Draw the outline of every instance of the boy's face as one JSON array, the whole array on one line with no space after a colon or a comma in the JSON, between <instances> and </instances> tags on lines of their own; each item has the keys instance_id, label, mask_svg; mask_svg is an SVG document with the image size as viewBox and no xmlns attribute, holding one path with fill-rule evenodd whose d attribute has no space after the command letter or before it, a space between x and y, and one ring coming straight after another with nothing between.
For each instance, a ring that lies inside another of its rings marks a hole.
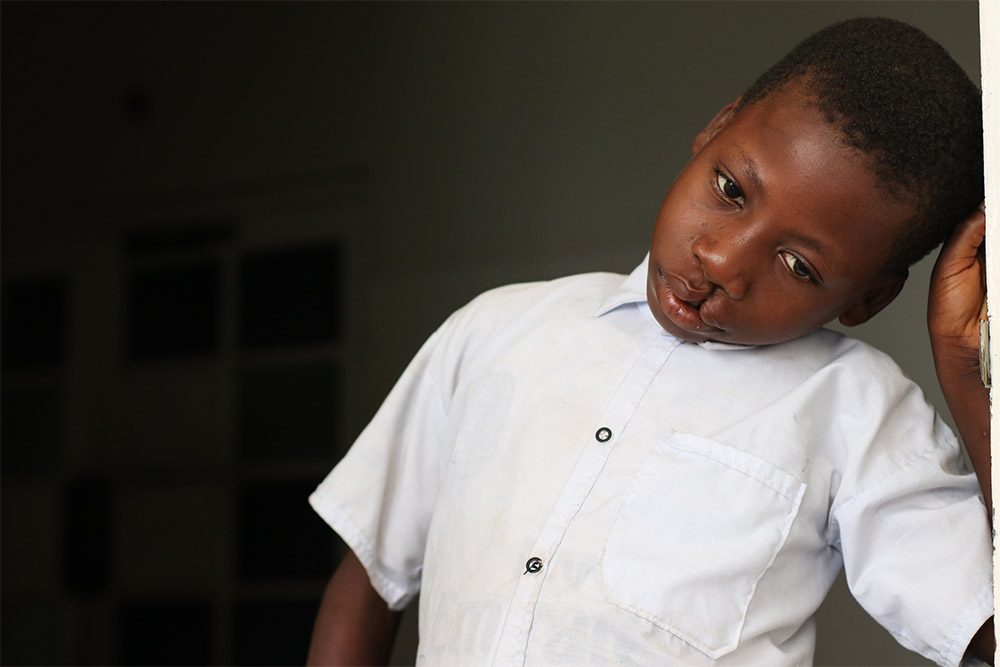
<instances>
[{"instance_id":1,"label":"boy's face","mask_svg":"<svg viewBox=\"0 0 1000 667\"><path fill-rule=\"evenodd\" d=\"M650 309L665 331L691 342L714 341L749 344L770 344L794 339L839 318L846 326L861 324L891 302L907 277L882 273L895 237L915 211L879 189L864 155L844 145L839 130L810 105L798 85L791 84L732 115L733 103L722 110L694 141L694 156L669 189L658 215L652 239L647 286Z\"/></svg>"}]
</instances>

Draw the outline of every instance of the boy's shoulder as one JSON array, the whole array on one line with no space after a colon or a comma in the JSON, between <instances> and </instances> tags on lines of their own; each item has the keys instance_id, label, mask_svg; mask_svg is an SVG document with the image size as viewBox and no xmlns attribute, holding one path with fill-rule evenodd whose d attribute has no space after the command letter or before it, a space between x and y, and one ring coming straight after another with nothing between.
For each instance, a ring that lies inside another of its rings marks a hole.
<instances>
[{"instance_id":1,"label":"boy's shoulder","mask_svg":"<svg viewBox=\"0 0 1000 667\"><path fill-rule=\"evenodd\" d=\"M794 382L803 386L814 386L820 395L836 393L842 400L849 396L860 410L880 410L903 395L912 394L923 396L923 391L902 369L893 357L869 343L834 330L822 328L798 339L772 346L765 346L754 350L757 367L770 370L763 377L794 378Z\"/></svg>"},{"instance_id":2,"label":"boy's shoulder","mask_svg":"<svg viewBox=\"0 0 1000 667\"><path fill-rule=\"evenodd\" d=\"M612 293L620 287L626 278L626 274L603 271L595 271L561 276L556 278L507 284L487 290L476 297L473 301L500 302L507 300L523 300L530 301L550 296L558 298L585 298L596 294L605 295Z\"/></svg>"},{"instance_id":3,"label":"boy's shoulder","mask_svg":"<svg viewBox=\"0 0 1000 667\"><path fill-rule=\"evenodd\" d=\"M822 328L803 337L774 346L764 346L761 350L780 350L782 354L794 357L800 355L818 357L824 365L845 364L852 368L857 367L866 373L901 373L899 366L890 355L866 341L826 328Z\"/></svg>"},{"instance_id":4,"label":"boy's shoulder","mask_svg":"<svg viewBox=\"0 0 1000 667\"><path fill-rule=\"evenodd\" d=\"M610 272L592 272L565 276L553 279L509 284L485 291L473 299L462 309L477 318L496 318L500 320L508 320L538 309L552 310L576 310L593 315L607 299L622 287L626 275Z\"/></svg>"},{"instance_id":5,"label":"boy's shoulder","mask_svg":"<svg viewBox=\"0 0 1000 667\"><path fill-rule=\"evenodd\" d=\"M542 328L575 328L595 319L601 307L611 296L621 292L625 275L608 272L592 272L565 276L553 279L509 284L493 288L481 293L452 314L433 336L453 354L464 356L481 347L486 341L537 334Z\"/></svg>"}]
</instances>

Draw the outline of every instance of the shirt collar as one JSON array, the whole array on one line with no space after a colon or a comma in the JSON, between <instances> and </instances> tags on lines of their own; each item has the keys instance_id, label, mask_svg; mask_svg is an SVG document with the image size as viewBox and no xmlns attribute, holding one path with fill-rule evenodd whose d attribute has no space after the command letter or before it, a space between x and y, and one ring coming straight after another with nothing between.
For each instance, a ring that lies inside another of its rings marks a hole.
<instances>
[{"instance_id":1,"label":"shirt collar","mask_svg":"<svg viewBox=\"0 0 1000 667\"><path fill-rule=\"evenodd\" d=\"M645 311L651 321L659 327L649 310L646 291L647 275L647 269L649 258L648 252L644 259L625 279L619 288L605 299L595 313L595 317L600 317L620 307L631 304L636 304ZM705 349L714 350L741 350L752 349L757 346L708 341L696 344ZM674 337L667 332L661 329L661 334L670 337Z\"/></svg>"},{"instance_id":2,"label":"shirt collar","mask_svg":"<svg viewBox=\"0 0 1000 667\"><path fill-rule=\"evenodd\" d=\"M622 306L637 303L645 304L647 300L646 289L646 279L649 253L644 259L626 278L619 288L608 297L601 305L595 314L596 318L602 316Z\"/></svg>"}]
</instances>

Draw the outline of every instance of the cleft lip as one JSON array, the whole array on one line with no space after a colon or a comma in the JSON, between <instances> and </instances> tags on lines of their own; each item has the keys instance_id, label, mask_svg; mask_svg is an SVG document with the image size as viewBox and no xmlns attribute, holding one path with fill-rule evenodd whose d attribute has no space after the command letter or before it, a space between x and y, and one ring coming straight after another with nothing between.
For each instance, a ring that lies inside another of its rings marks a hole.
<instances>
[{"instance_id":1,"label":"cleft lip","mask_svg":"<svg viewBox=\"0 0 1000 667\"><path fill-rule=\"evenodd\" d=\"M703 299L698 299L694 300L690 299L680 299L690 306L695 309L699 309L706 299L702 298Z\"/></svg>"},{"instance_id":2,"label":"cleft lip","mask_svg":"<svg viewBox=\"0 0 1000 667\"><path fill-rule=\"evenodd\" d=\"M706 280L691 281L675 272L666 273L660 265L654 265L655 269L650 288L655 297L661 322L665 329L688 340L697 342L706 339L722 329L716 326L714 321L702 319L705 314L702 309L706 303L710 303L717 287Z\"/></svg>"},{"instance_id":3,"label":"cleft lip","mask_svg":"<svg viewBox=\"0 0 1000 667\"><path fill-rule=\"evenodd\" d=\"M692 287L691 282L683 278L678 276L676 281L667 281L668 283L677 298L683 301L692 307L698 309L711 295L714 291L713 287L709 285L698 288ZM676 283L671 285L672 282Z\"/></svg>"}]
</instances>

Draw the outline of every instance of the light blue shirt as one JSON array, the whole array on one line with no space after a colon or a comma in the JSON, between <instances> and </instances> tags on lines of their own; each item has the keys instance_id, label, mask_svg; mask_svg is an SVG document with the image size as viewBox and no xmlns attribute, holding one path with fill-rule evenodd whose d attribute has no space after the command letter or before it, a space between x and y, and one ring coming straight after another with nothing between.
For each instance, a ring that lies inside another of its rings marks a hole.
<instances>
[{"instance_id":1,"label":"light blue shirt","mask_svg":"<svg viewBox=\"0 0 1000 667\"><path fill-rule=\"evenodd\" d=\"M814 614L843 564L854 596L905 646L941 664L958 664L972 636L993 612L990 533L977 481L965 468L956 439L890 358L868 346L824 329L783 345L760 347L685 343L663 332L646 307L644 262L631 275L589 274L492 290L455 313L424 345L351 450L311 497L313 506L359 556L380 595L398 609L420 591L418 662L435 665L608 664L806 664L814 651Z\"/></svg>"}]
</instances>

